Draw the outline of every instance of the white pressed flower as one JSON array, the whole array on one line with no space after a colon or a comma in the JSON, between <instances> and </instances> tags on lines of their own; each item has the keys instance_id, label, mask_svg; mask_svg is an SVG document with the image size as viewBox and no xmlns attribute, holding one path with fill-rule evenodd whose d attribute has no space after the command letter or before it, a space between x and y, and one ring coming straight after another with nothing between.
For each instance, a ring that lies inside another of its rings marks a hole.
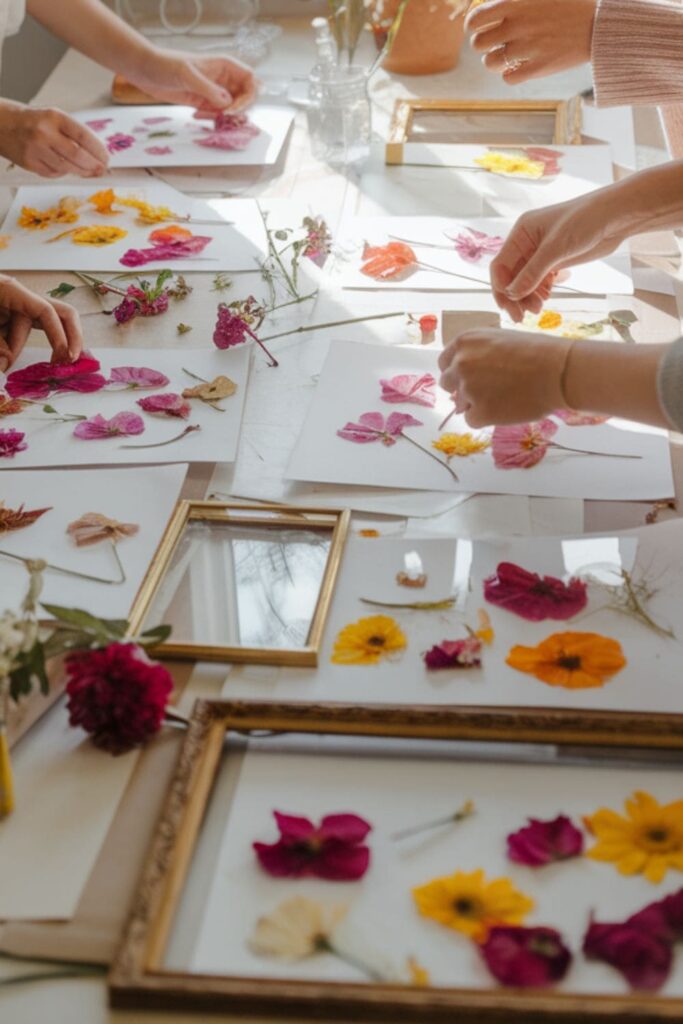
<instances>
[{"instance_id":1,"label":"white pressed flower","mask_svg":"<svg viewBox=\"0 0 683 1024\"><path fill-rule=\"evenodd\" d=\"M325 905L301 896L294 896L281 903L273 912L258 919L249 943L252 950L259 955L271 956L294 961L303 959L329 949L332 934L347 913L348 908L346 904Z\"/></svg>"}]
</instances>

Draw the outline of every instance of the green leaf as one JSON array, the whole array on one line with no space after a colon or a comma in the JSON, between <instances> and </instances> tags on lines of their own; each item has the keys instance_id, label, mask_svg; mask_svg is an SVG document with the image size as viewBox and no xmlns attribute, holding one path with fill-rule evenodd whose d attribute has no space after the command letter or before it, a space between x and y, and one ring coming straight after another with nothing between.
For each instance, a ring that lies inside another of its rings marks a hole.
<instances>
[{"instance_id":1,"label":"green leaf","mask_svg":"<svg viewBox=\"0 0 683 1024\"><path fill-rule=\"evenodd\" d=\"M179 335L185 334L192 331L192 327L184 323L178 323L177 326L177 331Z\"/></svg>"},{"instance_id":2,"label":"green leaf","mask_svg":"<svg viewBox=\"0 0 683 1024\"><path fill-rule=\"evenodd\" d=\"M76 286L69 284L65 282L61 282L59 285L47 292L50 297L57 298L67 295L74 290Z\"/></svg>"},{"instance_id":3,"label":"green leaf","mask_svg":"<svg viewBox=\"0 0 683 1024\"><path fill-rule=\"evenodd\" d=\"M81 609L66 608L61 606L50 604L43 604L42 607L57 620L56 624L57 628L60 623L70 626L74 626L102 640L119 639L124 636L128 629L128 620L110 619L101 619Z\"/></svg>"},{"instance_id":4,"label":"green leaf","mask_svg":"<svg viewBox=\"0 0 683 1024\"><path fill-rule=\"evenodd\" d=\"M142 646L155 645L163 643L171 636L172 628L170 625L163 624L143 632L138 639Z\"/></svg>"},{"instance_id":5,"label":"green leaf","mask_svg":"<svg viewBox=\"0 0 683 1024\"><path fill-rule=\"evenodd\" d=\"M273 237L281 241L287 241L289 233L289 229L280 229L273 232Z\"/></svg>"},{"instance_id":6,"label":"green leaf","mask_svg":"<svg viewBox=\"0 0 683 1024\"><path fill-rule=\"evenodd\" d=\"M169 130L160 130L154 131L148 133L147 137L148 139L168 137L174 137L177 133L173 131Z\"/></svg>"},{"instance_id":7,"label":"green leaf","mask_svg":"<svg viewBox=\"0 0 683 1024\"><path fill-rule=\"evenodd\" d=\"M42 407L42 411L49 414L57 414L57 410L52 406L48 404L47 404Z\"/></svg>"},{"instance_id":8,"label":"green leaf","mask_svg":"<svg viewBox=\"0 0 683 1024\"><path fill-rule=\"evenodd\" d=\"M10 675L10 695L15 701L31 692L34 680L38 680L42 694L47 694L49 690L49 682L46 673L44 647L40 641L36 641L30 650L19 655L16 668Z\"/></svg>"}]
</instances>

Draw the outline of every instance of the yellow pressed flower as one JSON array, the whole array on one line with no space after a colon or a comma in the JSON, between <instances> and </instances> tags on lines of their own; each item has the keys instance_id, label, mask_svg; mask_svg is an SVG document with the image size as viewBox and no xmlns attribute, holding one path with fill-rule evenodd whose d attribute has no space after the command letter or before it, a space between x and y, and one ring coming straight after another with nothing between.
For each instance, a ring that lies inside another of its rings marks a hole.
<instances>
[{"instance_id":1,"label":"yellow pressed flower","mask_svg":"<svg viewBox=\"0 0 683 1024\"><path fill-rule=\"evenodd\" d=\"M60 199L54 213L53 222L57 224L68 224L77 222L79 218L79 210L82 202L73 196L67 196Z\"/></svg>"},{"instance_id":2,"label":"yellow pressed flower","mask_svg":"<svg viewBox=\"0 0 683 1024\"><path fill-rule=\"evenodd\" d=\"M376 615L361 619L343 628L337 636L331 660L335 664L375 664L385 657L404 649L407 643L406 638L399 626L390 616Z\"/></svg>"},{"instance_id":3,"label":"yellow pressed flower","mask_svg":"<svg viewBox=\"0 0 683 1024\"><path fill-rule=\"evenodd\" d=\"M102 246L111 244L125 237L128 233L126 230L109 225L97 225L79 228L71 232L71 239L75 244L82 245Z\"/></svg>"},{"instance_id":4,"label":"yellow pressed flower","mask_svg":"<svg viewBox=\"0 0 683 1024\"><path fill-rule=\"evenodd\" d=\"M0 234L0 250L3 250L7 248L12 239L12 234Z\"/></svg>"},{"instance_id":5,"label":"yellow pressed flower","mask_svg":"<svg viewBox=\"0 0 683 1024\"><path fill-rule=\"evenodd\" d=\"M477 628L474 633L475 637L487 645L491 645L495 637L495 633L491 623L490 617L488 613L485 609L481 608L477 610Z\"/></svg>"},{"instance_id":6,"label":"yellow pressed flower","mask_svg":"<svg viewBox=\"0 0 683 1024\"><path fill-rule=\"evenodd\" d=\"M121 205L136 209L138 213L137 221L142 224L147 225L169 221L182 220L183 218L165 206L155 206L145 201L133 198L119 199Z\"/></svg>"},{"instance_id":7,"label":"yellow pressed flower","mask_svg":"<svg viewBox=\"0 0 683 1024\"><path fill-rule=\"evenodd\" d=\"M429 987L431 984L431 978L430 973L427 969L423 967L415 957L412 956L407 959L407 970L411 985L417 987Z\"/></svg>"},{"instance_id":8,"label":"yellow pressed flower","mask_svg":"<svg viewBox=\"0 0 683 1024\"><path fill-rule=\"evenodd\" d=\"M622 816L613 810L602 808L584 820L587 827L597 840L596 844L587 852L587 856L595 860L614 863L620 873L626 875L642 874L653 884L661 882L669 869L683 870L683 799L662 806L652 795L638 790L625 803L626 815Z\"/></svg>"},{"instance_id":9,"label":"yellow pressed flower","mask_svg":"<svg viewBox=\"0 0 683 1024\"><path fill-rule=\"evenodd\" d=\"M452 433L443 434L437 440L432 442L432 447L444 453L448 459L454 456L466 456L486 450L490 445L490 438L477 437L468 431L462 434Z\"/></svg>"},{"instance_id":10,"label":"yellow pressed flower","mask_svg":"<svg viewBox=\"0 0 683 1024\"><path fill-rule=\"evenodd\" d=\"M413 896L418 910L422 915L460 932L478 942L485 942L489 929L497 925L520 925L534 906L533 900L515 888L508 878L499 878L487 882L483 869L478 869L470 873L458 871L451 875L436 879L413 890Z\"/></svg>"},{"instance_id":11,"label":"yellow pressed flower","mask_svg":"<svg viewBox=\"0 0 683 1024\"><path fill-rule=\"evenodd\" d=\"M545 165L540 161L535 161L524 155L510 154L497 151L490 151L483 156L474 159L474 163L490 172L508 176L515 176L533 179L541 179L545 172Z\"/></svg>"},{"instance_id":12,"label":"yellow pressed flower","mask_svg":"<svg viewBox=\"0 0 683 1024\"><path fill-rule=\"evenodd\" d=\"M113 210L113 202L123 202L116 195L113 189L109 188L98 191L89 197L88 202L94 206L97 213L104 216L111 216L120 214L123 211Z\"/></svg>"},{"instance_id":13,"label":"yellow pressed flower","mask_svg":"<svg viewBox=\"0 0 683 1024\"><path fill-rule=\"evenodd\" d=\"M556 311L546 310L539 317L537 321L537 327L542 330L551 330L555 329L561 325L563 321L562 315Z\"/></svg>"},{"instance_id":14,"label":"yellow pressed flower","mask_svg":"<svg viewBox=\"0 0 683 1024\"><path fill-rule=\"evenodd\" d=\"M42 211L34 208L23 206L18 221L18 226L31 230L43 230L50 226L53 222L56 215L56 209L52 208Z\"/></svg>"}]
</instances>

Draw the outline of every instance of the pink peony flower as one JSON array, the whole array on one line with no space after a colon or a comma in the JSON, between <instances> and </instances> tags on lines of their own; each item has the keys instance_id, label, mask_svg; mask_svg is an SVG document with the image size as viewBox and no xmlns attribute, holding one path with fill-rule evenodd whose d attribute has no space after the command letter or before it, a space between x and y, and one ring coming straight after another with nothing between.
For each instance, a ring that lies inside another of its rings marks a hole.
<instances>
[{"instance_id":1,"label":"pink peony flower","mask_svg":"<svg viewBox=\"0 0 683 1024\"><path fill-rule=\"evenodd\" d=\"M496 255L504 244L504 239L499 236L490 236L483 232L470 228L465 228L465 231L460 233L456 236L447 236L454 244L455 250L462 259L471 263L478 263L484 255Z\"/></svg>"},{"instance_id":2,"label":"pink peony flower","mask_svg":"<svg viewBox=\"0 0 683 1024\"><path fill-rule=\"evenodd\" d=\"M476 637L468 637L454 641L445 641L433 647L423 655L424 662L427 669L431 671L436 670L466 668L481 668L481 658L482 642Z\"/></svg>"},{"instance_id":3,"label":"pink peony flower","mask_svg":"<svg viewBox=\"0 0 683 1024\"><path fill-rule=\"evenodd\" d=\"M28 445L25 441L25 434L15 429L10 429L6 430L0 430L0 458L13 458L17 453L28 449Z\"/></svg>"},{"instance_id":4,"label":"pink peony flower","mask_svg":"<svg viewBox=\"0 0 683 1024\"><path fill-rule=\"evenodd\" d=\"M112 311L118 324L126 323L137 316L148 317L158 315L166 311L169 305L169 297L168 292L164 290L157 296L151 299L146 291L134 285L128 285L126 296Z\"/></svg>"},{"instance_id":5,"label":"pink peony flower","mask_svg":"<svg viewBox=\"0 0 683 1024\"><path fill-rule=\"evenodd\" d=\"M547 619L566 620L576 615L586 607L588 600L586 583L574 577L566 583L557 578L530 572L511 562L502 562L497 565L496 573L484 580L483 588L485 600L529 621L539 622Z\"/></svg>"},{"instance_id":6,"label":"pink peony flower","mask_svg":"<svg viewBox=\"0 0 683 1024\"><path fill-rule=\"evenodd\" d=\"M381 400L390 403L399 403L410 402L429 407L434 407L436 400L436 381L431 373L421 375L413 374L401 374L389 379L379 380L382 389Z\"/></svg>"},{"instance_id":7,"label":"pink peony flower","mask_svg":"<svg viewBox=\"0 0 683 1024\"><path fill-rule=\"evenodd\" d=\"M150 661L144 651L135 644L112 643L102 650L83 650L66 657L67 686L69 719L71 726L79 726L90 734L95 745L113 754L120 754L142 744L160 729L168 700L173 689L173 680L165 667Z\"/></svg>"},{"instance_id":8,"label":"pink peony flower","mask_svg":"<svg viewBox=\"0 0 683 1024\"><path fill-rule=\"evenodd\" d=\"M120 412L108 420L100 414L78 423L75 427L73 433L75 437L84 440L104 439L119 436L133 436L143 433L145 428L143 420L138 414L131 412Z\"/></svg>"},{"instance_id":9,"label":"pink peony flower","mask_svg":"<svg viewBox=\"0 0 683 1024\"><path fill-rule=\"evenodd\" d=\"M260 129L251 123L245 114L232 114L223 111L216 116L213 128L202 127L203 135L193 141L205 147L236 151L245 150L254 137L260 135Z\"/></svg>"},{"instance_id":10,"label":"pink peony flower","mask_svg":"<svg viewBox=\"0 0 683 1024\"><path fill-rule=\"evenodd\" d=\"M363 877L369 867L370 851L364 842L372 826L359 816L352 814L337 814L325 816L317 827L307 818L286 815L275 811L274 815L280 834L279 840L275 844L253 843L253 848L262 867L270 874L276 877L295 877L314 876L332 881L354 881Z\"/></svg>"},{"instance_id":11,"label":"pink peony flower","mask_svg":"<svg viewBox=\"0 0 683 1024\"><path fill-rule=\"evenodd\" d=\"M218 314L213 336L213 341L217 348L223 350L246 342L248 337L258 341L256 336L247 323L245 319L225 304L220 304L218 308Z\"/></svg>"},{"instance_id":12,"label":"pink peony flower","mask_svg":"<svg viewBox=\"0 0 683 1024\"><path fill-rule=\"evenodd\" d=\"M145 148L145 152L151 155L156 156L162 156L171 154L173 151L172 147L167 145L162 146L160 145L153 145Z\"/></svg>"},{"instance_id":13,"label":"pink peony flower","mask_svg":"<svg viewBox=\"0 0 683 1024\"><path fill-rule=\"evenodd\" d=\"M103 118L99 119L93 119L85 122L86 126L95 132L103 131L112 122L113 118Z\"/></svg>"},{"instance_id":14,"label":"pink peony flower","mask_svg":"<svg viewBox=\"0 0 683 1024\"><path fill-rule=\"evenodd\" d=\"M632 989L656 991L665 983L671 970L673 953L671 943L665 939L632 921L602 924L591 922L583 940L583 951L586 957L604 962L618 970L624 977Z\"/></svg>"},{"instance_id":15,"label":"pink peony flower","mask_svg":"<svg viewBox=\"0 0 683 1024\"><path fill-rule=\"evenodd\" d=\"M508 858L513 862L532 867L540 867L553 862L580 856L583 850L584 840L582 832L565 816L560 815L553 820L547 821L529 818L528 825L507 836Z\"/></svg>"},{"instance_id":16,"label":"pink peony flower","mask_svg":"<svg viewBox=\"0 0 683 1024\"><path fill-rule=\"evenodd\" d=\"M128 249L118 261L125 266L134 267L141 266L147 263L165 260L184 259L199 255L213 239L209 236L194 236L175 240L171 239L157 242L151 247L140 249Z\"/></svg>"},{"instance_id":17,"label":"pink peony flower","mask_svg":"<svg viewBox=\"0 0 683 1024\"><path fill-rule=\"evenodd\" d=\"M128 135L121 133L116 133L106 138L106 143L109 153L114 153L125 150L131 147L136 141L133 135Z\"/></svg>"},{"instance_id":18,"label":"pink peony flower","mask_svg":"<svg viewBox=\"0 0 683 1024\"><path fill-rule=\"evenodd\" d=\"M379 440L386 446L394 445L403 432L404 428L410 426L421 426L422 422L405 413L391 413L386 419L382 413L376 412L367 412L360 416L357 423L349 422L341 429L337 431L337 436L355 443L368 443Z\"/></svg>"},{"instance_id":19,"label":"pink peony flower","mask_svg":"<svg viewBox=\"0 0 683 1024\"><path fill-rule=\"evenodd\" d=\"M10 373L7 378L6 390L10 397L37 400L47 399L53 392L68 391L83 393L92 393L99 390L105 386L107 380L99 373L100 367L98 360L88 353L83 353L76 362L64 364L55 364L47 362L34 363L20 370Z\"/></svg>"},{"instance_id":20,"label":"pink peony flower","mask_svg":"<svg viewBox=\"0 0 683 1024\"><path fill-rule=\"evenodd\" d=\"M568 426L580 426L599 425L608 421L610 417L595 414L583 413L574 410L564 409L558 409L551 414L560 419Z\"/></svg>"},{"instance_id":21,"label":"pink peony flower","mask_svg":"<svg viewBox=\"0 0 683 1024\"><path fill-rule=\"evenodd\" d=\"M530 468L538 464L544 457L558 428L552 420L546 418L538 422L526 424L499 426L495 427L492 436L492 454L496 467L503 469Z\"/></svg>"},{"instance_id":22,"label":"pink peony flower","mask_svg":"<svg viewBox=\"0 0 683 1024\"><path fill-rule=\"evenodd\" d=\"M559 931L548 927L495 926L489 930L487 938L479 947L487 967L495 979L504 986L526 988L546 988L562 980L566 974L573 958Z\"/></svg>"},{"instance_id":23,"label":"pink peony flower","mask_svg":"<svg viewBox=\"0 0 683 1024\"><path fill-rule=\"evenodd\" d=\"M170 383L169 378L159 371L143 367L124 366L111 369L110 377L108 384L122 385L126 389L134 390L162 388Z\"/></svg>"},{"instance_id":24,"label":"pink peony flower","mask_svg":"<svg viewBox=\"0 0 683 1024\"><path fill-rule=\"evenodd\" d=\"M137 400L137 403L146 413L164 415L170 417L181 418L185 419L189 418L191 410L190 404L177 394L169 392L164 394L156 395L143 398Z\"/></svg>"}]
</instances>

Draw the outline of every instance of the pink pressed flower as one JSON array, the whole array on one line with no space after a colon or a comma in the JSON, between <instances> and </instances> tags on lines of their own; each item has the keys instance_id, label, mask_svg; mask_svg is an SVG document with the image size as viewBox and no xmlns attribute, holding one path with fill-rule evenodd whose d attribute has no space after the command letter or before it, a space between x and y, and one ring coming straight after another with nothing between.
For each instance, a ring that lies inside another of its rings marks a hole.
<instances>
[{"instance_id":1,"label":"pink pressed flower","mask_svg":"<svg viewBox=\"0 0 683 1024\"><path fill-rule=\"evenodd\" d=\"M190 404L177 394L168 392L168 393L147 397L137 400L137 404L146 412L152 414L156 414L185 419L189 418L191 409Z\"/></svg>"},{"instance_id":2,"label":"pink pressed flower","mask_svg":"<svg viewBox=\"0 0 683 1024\"><path fill-rule=\"evenodd\" d=\"M27 450L28 445L25 441L25 433L13 429L0 430L0 458L12 458L19 452Z\"/></svg>"},{"instance_id":3,"label":"pink pressed flower","mask_svg":"<svg viewBox=\"0 0 683 1024\"><path fill-rule=\"evenodd\" d=\"M53 392L68 391L83 393L91 393L99 390L105 386L107 380L99 373L100 365L97 359L87 353L83 353L76 362L65 364L55 364L47 362L39 362L9 374L7 378L6 389L10 397L37 400L48 398Z\"/></svg>"},{"instance_id":4,"label":"pink pressed flower","mask_svg":"<svg viewBox=\"0 0 683 1024\"><path fill-rule=\"evenodd\" d=\"M206 147L237 151L246 149L252 139L260 134L260 129L251 123L245 114L237 114L221 113L216 116L213 128L202 127L203 136L193 140L198 144Z\"/></svg>"},{"instance_id":5,"label":"pink pressed flower","mask_svg":"<svg viewBox=\"0 0 683 1024\"><path fill-rule=\"evenodd\" d=\"M165 290L152 299L146 291L134 285L128 285L126 296L112 311L117 323L121 324L129 321L137 316L142 316L146 317L158 315L166 311L169 304L169 295Z\"/></svg>"},{"instance_id":6,"label":"pink pressed flower","mask_svg":"<svg viewBox=\"0 0 683 1024\"><path fill-rule=\"evenodd\" d=\"M564 409L558 409L551 414L560 419L568 426L578 426L599 425L608 421L610 417L595 414L583 413L574 410Z\"/></svg>"},{"instance_id":7,"label":"pink pressed flower","mask_svg":"<svg viewBox=\"0 0 683 1024\"><path fill-rule=\"evenodd\" d=\"M510 562L502 562L497 565L496 573L484 580L483 589L486 600L529 621L539 622L548 619L562 621L572 618L586 607L588 600L586 583L573 577L566 583L558 578L536 574Z\"/></svg>"},{"instance_id":8,"label":"pink pressed flower","mask_svg":"<svg viewBox=\"0 0 683 1024\"><path fill-rule=\"evenodd\" d=\"M174 120L169 116L165 116L158 115L147 117L142 119L142 124L152 126L171 121Z\"/></svg>"},{"instance_id":9,"label":"pink pressed flower","mask_svg":"<svg viewBox=\"0 0 683 1024\"><path fill-rule=\"evenodd\" d=\"M528 825L507 836L508 858L513 862L532 867L540 867L553 862L580 856L583 850L584 840L582 832L563 814L553 820L547 821L529 818Z\"/></svg>"},{"instance_id":10,"label":"pink pressed flower","mask_svg":"<svg viewBox=\"0 0 683 1024\"><path fill-rule=\"evenodd\" d=\"M349 422L341 429L337 431L337 435L342 438L357 443L367 443L379 440L386 446L392 446L403 432L404 428L410 426L422 426L422 422L405 413L391 413L386 419L382 413L374 412L369 412L361 415L357 422Z\"/></svg>"},{"instance_id":11,"label":"pink pressed flower","mask_svg":"<svg viewBox=\"0 0 683 1024\"><path fill-rule=\"evenodd\" d=\"M492 454L496 467L503 469L530 468L538 464L544 457L558 428L552 420L546 418L535 423L499 426L495 427L492 436Z\"/></svg>"},{"instance_id":12,"label":"pink pressed flower","mask_svg":"<svg viewBox=\"0 0 683 1024\"><path fill-rule=\"evenodd\" d=\"M157 241L152 247L141 249L130 249L126 251L119 261L123 265L131 267L141 266L147 263L164 260L183 259L200 254L213 239L209 236L193 236L189 237L176 240Z\"/></svg>"},{"instance_id":13,"label":"pink pressed flower","mask_svg":"<svg viewBox=\"0 0 683 1024\"><path fill-rule=\"evenodd\" d=\"M494 926L489 931L486 939L479 947L487 967L495 979L504 986L527 988L543 988L551 986L564 978L571 963L572 956L560 933L554 929L546 927Z\"/></svg>"},{"instance_id":14,"label":"pink pressed flower","mask_svg":"<svg viewBox=\"0 0 683 1024\"><path fill-rule=\"evenodd\" d=\"M544 165L543 175L548 176L560 173L560 166L559 161L562 156L562 152L542 147L535 147L525 147L524 150L529 159L540 162Z\"/></svg>"},{"instance_id":15,"label":"pink pressed flower","mask_svg":"<svg viewBox=\"0 0 683 1024\"><path fill-rule=\"evenodd\" d=\"M85 122L86 126L96 133L102 131L112 122L113 118L104 118L100 119L93 119Z\"/></svg>"},{"instance_id":16,"label":"pink pressed flower","mask_svg":"<svg viewBox=\"0 0 683 1024\"><path fill-rule=\"evenodd\" d=\"M172 147L167 145L163 146L157 145L153 145L145 148L145 152L151 155L156 156L162 156L171 154L173 151Z\"/></svg>"},{"instance_id":17,"label":"pink pressed flower","mask_svg":"<svg viewBox=\"0 0 683 1024\"><path fill-rule=\"evenodd\" d=\"M381 400L390 403L396 403L411 402L432 408L436 402L436 381L432 374L427 373L422 375L412 374L401 374L387 380L383 379L379 381L382 389Z\"/></svg>"},{"instance_id":18,"label":"pink pressed flower","mask_svg":"<svg viewBox=\"0 0 683 1024\"><path fill-rule=\"evenodd\" d=\"M262 867L270 874L276 877L295 877L314 876L332 881L355 881L363 877L369 866L370 852L364 841L371 830L371 825L359 816L352 814L337 814L325 816L317 827L307 818L281 814L275 810L274 815L280 834L279 840L272 845L254 841L253 848Z\"/></svg>"},{"instance_id":19,"label":"pink pressed flower","mask_svg":"<svg viewBox=\"0 0 683 1024\"><path fill-rule=\"evenodd\" d=\"M130 390L163 388L170 383L169 379L161 372L144 367L123 366L111 369L109 384L121 385Z\"/></svg>"},{"instance_id":20,"label":"pink pressed flower","mask_svg":"<svg viewBox=\"0 0 683 1024\"><path fill-rule=\"evenodd\" d=\"M303 219L302 226L306 228L305 246L302 255L314 262L317 266L322 267L331 251L332 243L332 238L325 220L321 217L307 217Z\"/></svg>"},{"instance_id":21,"label":"pink pressed flower","mask_svg":"<svg viewBox=\"0 0 683 1024\"><path fill-rule=\"evenodd\" d=\"M121 133L116 133L107 137L106 142L107 148L110 153L114 153L128 149L136 142L134 136Z\"/></svg>"},{"instance_id":22,"label":"pink pressed flower","mask_svg":"<svg viewBox=\"0 0 683 1024\"><path fill-rule=\"evenodd\" d=\"M138 414L130 412L120 412L108 420L100 414L78 423L73 432L74 436L84 440L104 439L119 436L130 436L141 434L145 429L143 420Z\"/></svg>"},{"instance_id":23,"label":"pink pressed flower","mask_svg":"<svg viewBox=\"0 0 683 1024\"><path fill-rule=\"evenodd\" d=\"M431 671L436 670L466 668L481 668L481 658L482 642L475 636L453 641L446 640L432 648L423 655L424 662L427 669Z\"/></svg>"},{"instance_id":24,"label":"pink pressed flower","mask_svg":"<svg viewBox=\"0 0 683 1024\"><path fill-rule=\"evenodd\" d=\"M673 954L671 943L630 921L622 923L609 923L603 924L591 922L583 940L583 951L586 957L604 962L618 970L624 977L632 989L656 991L666 982L671 970Z\"/></svg>"},{"instance_id":25,"label":"pink pressed flower","mask_svg":"<svg viewBox=\"0 0 683 1024\"><path fill-rule=\"evenodd\" d=\"M257 340L256 336L249 326L244 318L224 304L220 304L218 308L218 314L213 336L213 341L217 348L223 350L246 342L247 337Z\"/></svg>"},{"instance_id":26,"label":"pink pressed flower","mask_svg":"<svg viewBox=\"0 0 683 1024\"><path fill-rule=\"evenodd\" d=\"M471 263L478 263L484 255L496 255L504 244L504 239L499 236L490 236L483 232L470 228L465 228L466 233L462 232L455 236L446 236L453 242L457 253L464 260Z\"/></svg>"}]
</instances>

